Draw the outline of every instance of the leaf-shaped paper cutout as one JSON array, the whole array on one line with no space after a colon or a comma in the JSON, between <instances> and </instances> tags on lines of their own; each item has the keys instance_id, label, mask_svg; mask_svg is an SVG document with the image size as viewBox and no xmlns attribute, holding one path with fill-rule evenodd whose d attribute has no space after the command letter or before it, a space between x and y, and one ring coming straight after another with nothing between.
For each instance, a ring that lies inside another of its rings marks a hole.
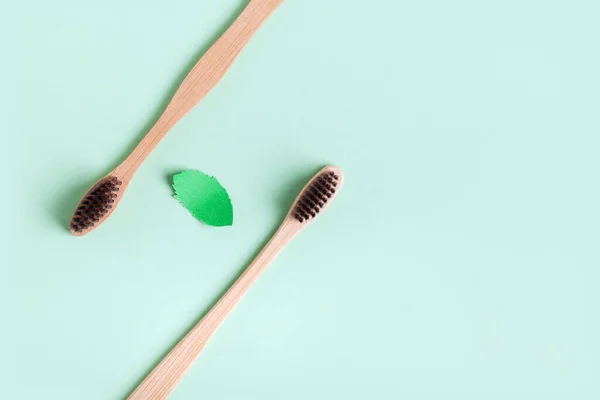
<instances>
[{"instance_id":1,"label":"leaf-shaped paper cutout","mask_svg":"<svg viewBox=\"0 0 600 400\"><path fill-rule=\"evenodd\" d=\"M196 218L206 224L213 226L231 226L233 223L233 207L228 193L215 177L209 176L199 171L188 170L174 175L173 180L173 186L175 190L175 198Z\"/></svg>"}]
</instances>

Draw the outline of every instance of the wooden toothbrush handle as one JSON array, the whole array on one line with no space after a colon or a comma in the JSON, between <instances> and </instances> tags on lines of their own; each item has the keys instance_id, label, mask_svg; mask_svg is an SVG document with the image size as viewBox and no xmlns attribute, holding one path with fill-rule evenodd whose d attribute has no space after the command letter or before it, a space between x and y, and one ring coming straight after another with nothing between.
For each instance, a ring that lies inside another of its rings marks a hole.
<instances>
[{"instance_id":1,"label":"wooden toothbrush handle","mask_svg":"<svg viewBox=\"0 0 600 400\"><path fill-rule=\"evenodd\" d=\"M255 259L225 294L194 328L190 331L152 371L130 396L127 400L162 400L167 398L202 351L212 336L244 295L267 267L284 248L300 229L301 225L294 220L287 218L278 231Z\"/></svg>"},{"instance_id":2,"label":"wooden toothbrush handle","mask_svg":"<svg viewBox=\"0 0 600 400\"><path fill-rule=\"evenodd\" d=\"M235 21L228 29L210 48L192 69L182 83L159 119L130 155L118 168L118 173L123 176L133 174L139 166L171 128L205 97L210 90L217 84L227 71L245 46L260 27L284 0L252 0Z\"/></svg>"}]
</instances>

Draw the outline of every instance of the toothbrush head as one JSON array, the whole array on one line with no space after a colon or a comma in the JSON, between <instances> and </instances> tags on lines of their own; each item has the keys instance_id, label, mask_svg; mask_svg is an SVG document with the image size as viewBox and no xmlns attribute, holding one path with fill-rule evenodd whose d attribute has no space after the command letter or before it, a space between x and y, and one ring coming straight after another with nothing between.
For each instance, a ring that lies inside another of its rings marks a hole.
<instances>
[{"instance_id":1,"label":"toothbrush head","mask_svg":"<svg viewBox=\"0 0 600 400\"><path fill-rule=\"evenodd\" d=\"M107 217L113 211L119 196L119 192L122 188L123 182L114 176L110 176L100 181L86 193L78 205L72 217L70 224L70 229L71 233L77 236L83 235L94 228Z\"/></svg>"},{"instance_id":2,"label":"toothbrush head","mask_svg":"<svg viewBox=\"0 0 600 400\"><path fill-rule=\"evenodd\" d=\"M341 170L334 166L328 166L321 170L306 186L299 196L290 212L291 216L297 221L301 223L307 223L317 217L317 215L325 209L337 194L343 182L343 174Z\"/></svg>"}]
</instances>

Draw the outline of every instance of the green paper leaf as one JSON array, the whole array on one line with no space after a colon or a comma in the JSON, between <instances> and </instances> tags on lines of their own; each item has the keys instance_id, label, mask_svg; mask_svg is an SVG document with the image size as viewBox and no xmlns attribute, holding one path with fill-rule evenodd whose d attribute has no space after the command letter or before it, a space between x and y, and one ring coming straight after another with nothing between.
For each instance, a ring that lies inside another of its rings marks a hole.
<instances>
[{"instance_id":1,"label":"green paper leaf","mask_svg":"<svg viewBox=\"0 0 600 400\"><path fill-rule=\"evenodd\" d=\"M231 226L233 223L233 207L229 196L227 192L215 177L209 176L199 171L193 171L189 170L176 174L173 178L173 187L175 191L174 197L196 218L206 224L213 226Z\"/></svg>"}]
</instances>

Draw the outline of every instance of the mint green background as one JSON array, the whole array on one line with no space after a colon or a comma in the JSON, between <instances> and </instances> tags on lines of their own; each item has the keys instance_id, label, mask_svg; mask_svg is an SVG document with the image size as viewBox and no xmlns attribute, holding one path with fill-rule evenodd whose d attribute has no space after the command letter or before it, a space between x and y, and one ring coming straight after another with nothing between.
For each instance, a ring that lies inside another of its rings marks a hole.
<instances>
[{"instance_id":1,"label":"mint green background","mask_svg":"<svg viewBox=\"0 0 600 400\"><path fill-rule=\"evenodd\" d=\"M600 399L599 238L600 55L598 51L600 5L594 0L423 1L287 0L256 36L218 87L168 135L140 170L118 210L102 228L79 240L65 231L71 210L88 186L117 164L154 120L188 69L246 3L242 0L116 1L34 0L2 5L1 21L0 105L3 179L0 278L1 329L0 336L1 399L119 399L126 396L162 356L203 314L272 234L300 187L319 167L332 162L344 169L347 183L331 208L281 255L225 323L171 398L176 399L474 399ZM199 224L172 197L169 178L182 169L199 169L217 176L234 199L234 227L216 230Z\"/></svg>"}]
</instances>

